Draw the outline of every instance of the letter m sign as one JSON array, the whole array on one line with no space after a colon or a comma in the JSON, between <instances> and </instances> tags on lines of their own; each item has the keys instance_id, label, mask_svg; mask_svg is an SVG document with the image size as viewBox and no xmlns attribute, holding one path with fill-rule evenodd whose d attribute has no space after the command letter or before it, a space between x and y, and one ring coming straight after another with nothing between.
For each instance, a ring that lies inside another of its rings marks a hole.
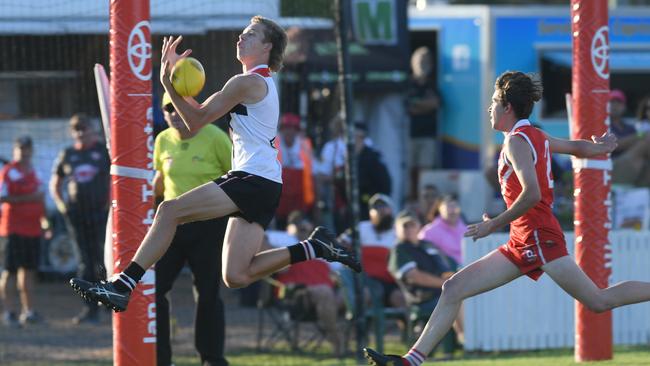
<instances>
[{"instance_id":1,"label":"letter m sign","mask_svg":"<svg viewBox=\"0 0 650 366\"><path fill-rule=\"evenodd\" d=\"M398 41L397 29L396 0L353 0L352 3L353 22L356 39L361 43L371 45L384 45L389 46L396 45Z\"/></svg>"}]
</instances>

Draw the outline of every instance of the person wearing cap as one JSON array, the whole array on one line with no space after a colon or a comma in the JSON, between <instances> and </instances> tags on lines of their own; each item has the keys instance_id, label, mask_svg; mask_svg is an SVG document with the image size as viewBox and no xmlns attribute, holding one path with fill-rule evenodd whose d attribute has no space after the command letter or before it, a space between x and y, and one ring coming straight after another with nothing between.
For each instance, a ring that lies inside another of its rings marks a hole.
<instances>
[{"instance_id":1,"label":"person wearing cap","mask_svg":"<svg viewBox=\"0 0 650 366\"><path fill-rule=\"evenodd\" d=\"M421 223L417 215L409 211L401 211L395 219L395 228L397 243L391 251L388 265L390 272L396 279L405 296L407 304L419 314L424 314L425 320L435 307L442 292L442 284L453 275L452 263L447 256L429 241L419 239L419 234L421 227ZM443 343L445 358L450 358L453 354L453 344ZM462 317L461 314L453 327L462 339Z\"/></svg>"},{"instance_id":2,"label":"person wearing cap","mask_svg":"<svg viewBox=\"0 0 650 366\"><path fill-rule=\"evenodd\" d=\"M395 244L395 232L393 227L394 217L394 205L391 198L387 195L382 193L376 193L368 200L368 213L369 219L359 223L358 231L365 274L370 278L381 282L384 292L384 304L394 307L400 307L404 304L403 299L392 275L388 272L387 267L389 253ZM347 236L345 241L350 241Z\"/></svg>"},{"instance_id":3,"label":"person wearing cap","mask_svg":"<svg viewBox=\"0 0 650 366\"><path fill-rule=\"evenodd\" d=\"M41 180L32 165L33 144L30 136L23 136L15 140L13 151L13 160L4 166L0 171L0 236L6 237L6 244L4 254L4 269L0 278L0 294L4 307L3 321L8 327L18 327L22 324L39 322L41 318L33 309L32 303L36 276L38 267L40 242L42 234L41 223L45 221L44 198L44 191ZM21 313L17 316L16 302L17 296L16 289L20 293Z\"/></svg>"},{"instance_id":4,"label":"person wearing cap","mask_svg":"<svg viewBox=\"0 0 650 366\"><path fill-rule=\"evenodd\" d=\"M388 269L388 260L390 253L396 242L396 237L394 227L394 203L388 195L381 193L376 193L369 198L368 205L367 220L360 221L357 228L365 278L363 282L365 286L364 294L369 306L368 311L375 315L374 323L377 346L379 349L383 348L383 333L385 329L383 311L385 307L396 308L404 308L405 304L404 297L393 276ZM355 297L352 273L346 269L335 268L334 269L338 274L344 289L344 296L349 307L355 304ZM352 246L351 228L339 235L339 241L343 244Z\"/></svg>"},{"instance_id":5,"label":"person wearing cap","mask_svg":"<svg viewBox=\"0 0 650 366\"><path fill-rule=\"evenodd\" d=\"M365 275L370 279L376 281L381 285L382 301L384 305L392 307L401 307L405 304L403 297L396 285L395 280L387 268L389 252L394 247L396 238L394 228L394 205L392 200L388 195L381 193L375 193L368 201L368 220L360 221L358 227L359 242L361 246L362 261ZM352 241L350 228L339 237L341 242L351 245Z\"/></svg>"},{"instance_id":6,"label":"person wearing cap","mask_svg":"<svg viewBox=\"0 0 650 366\"><path fill-rule=\"evenodd\" d=\"M282 179L284 183L283 190L275 215L276 227L283 228L287 226L287 217L293 210L298 210L304 213L310 213L314 205L315 199L315 192L313 172L313 151L310 139L302 134L300 116L292 113L286 113L281 116L279 128L278 158L282 164Z\"/></svg>"},{"instance_id":7,"label":"person wearing cap","mask_svg":"<svg viewBox=\"0 0 650 366\"><path fill-rule=\"evenodd\" d=\"M624 117L627 102L625 94L620 89L613 89L610 93L610 128L612 132L617 138L618 146L611 154L613 163L612 178L612 183L627 185L645 187L650 187L650 135L641 130L637 130L634 124L626 120Z\"/></svg>"},{"instance_id":8,"label":"person wearing cap","mask_svg":"<svg viewBox=\"0 0 650 366\"><path fill-rule=\"evenodd\" d=\"M222 246L228 219L222 217L203 221L191 222L179 225L168 250L155 265L156 303L157 365L162 366L172 365L172 351L170 341L170 307L168 296L181 270L187 263L192 273L196 304L195 329L195 346L201 359L202 365L213 365L224 366L228 365L224 355L225 330L224 305L219 294ZM231 167L232 144L227 134L213 124L208 124L198 129L190 131L185 125L171 102L169 96L165 93L162 100L163 115L168 127L155 138L153 160L155 172L153 183L156 202L173 199L184 193L226 174Z\"/></svg>"},{"instance_id":9,"label":"person wearing cap","mask_svg":"<svg viewBox=\"0 0 650 366\"><path fill-rule=\"evenodd\" d=\"M90 118L84 114L74 114L70 120L70 133L74 144L62 150L55 161L50 182L50 192L57 208L67 221L67 229L73 231L69 234L74 237L79 249L81 262L78 268L78 274L85 279L96 281L105 277L103 257L106 224L108 216L110 189L110 159L105 145L99 138ZM85 306L79 314L72 319L74 323L98 323L99 317L97 302L85 301Z\"/></svg>"}]
</instances>

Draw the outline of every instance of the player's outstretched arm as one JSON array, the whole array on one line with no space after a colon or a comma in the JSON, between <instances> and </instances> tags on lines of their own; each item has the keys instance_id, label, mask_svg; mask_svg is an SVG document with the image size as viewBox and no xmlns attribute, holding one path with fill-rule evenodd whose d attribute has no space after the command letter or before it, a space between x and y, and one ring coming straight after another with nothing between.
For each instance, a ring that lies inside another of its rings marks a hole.
<instances>
[{"instance_id":1,"label":"player's outstretched arm","mask_svg":"<svg viewBox=\"0 0 650 366\"><path fill-rule=\"evenodd\" d=\"M160 75L162 85L169 96L175 109L187 126L190 131L195 131L228 113L233 107L240 103L253 103L263 98L267 92L266 83L260 78L253 75L237 75L233 77L224 85L223 89L212 95L201 104L190 98L184 98L175 91L171 82L171 73L174 63L190 54L192 50L187 50L181 55L176 54L176 49L183 38L165 37L163 40Z\"/></svg>"},{"instance_id":2,"label":"player's outstretched arm","mask_svg":"<svg viewBox=\"0 0 650 366\"><path fill-rule=\"evenodd\" d=\"M223 88L223 89L215 93L198 106L194 105L186 100L175 92L168 78L163 83L169 95L176 110L191 132L199 129L207 124L212 122L226 114L234 107L238 104L247 102L255 97L250 95L260 90L266 91L266 86L261 79L250 75L237 75L230 79Z\"/></svg>"},{"instance_id":3,"label":"player's outstretched arm","mask_svg":"<svg viewBox=\"0 0 650 366\"><path fill-rule=\"evenodd\" d=\"M570 140L555 138L547 134L550 149L554 153L570 154L582 158L587 158L610 153L617 147L617 140L615 135L609 132L606 132L599 137L595 136L591 136L591 141L587 140Z\"/></svg>"}]
</instances>

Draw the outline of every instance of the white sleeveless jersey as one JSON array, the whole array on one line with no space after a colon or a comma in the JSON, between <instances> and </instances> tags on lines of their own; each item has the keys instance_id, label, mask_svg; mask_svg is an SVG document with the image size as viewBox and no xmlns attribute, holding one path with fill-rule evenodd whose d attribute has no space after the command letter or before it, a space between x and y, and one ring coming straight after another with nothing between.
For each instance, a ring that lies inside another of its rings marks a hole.
<instances>
[{"instance_id":1,"label":"white sleeveless jersey","mask_svg":"<svg viewBox=\"0 0 650 366\"><path fill-rule=\"evenodd\" d=\"M279 151L274 147L277 133L279 114L279 100L276 88L267 65L260 65L249 71L246 74L256 74L266 82L267 88L267 95L259 102L252 104L240 104L234 107L230 112L231 119L230 124L233 145L232 166L231 171L242 171L268 179L282 184L282 170L281 165L277 157Z\"/></svg>"}]
</instances>

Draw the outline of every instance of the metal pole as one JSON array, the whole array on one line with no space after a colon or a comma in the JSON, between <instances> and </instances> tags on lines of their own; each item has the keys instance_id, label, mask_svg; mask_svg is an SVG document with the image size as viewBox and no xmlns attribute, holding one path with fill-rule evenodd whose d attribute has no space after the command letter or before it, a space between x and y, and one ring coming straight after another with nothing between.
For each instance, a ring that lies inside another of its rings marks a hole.
<instances>
[{"instance_id":1,"label":"metal pole","mask_svg":"<svg viewBox=\"0 0 650 366\"><path fill-rule=\"evenodd\" d=\"M338 70L341 101L340 111L345 131L344 137L347 149L346 168L346 183L347 197L350 216L352 244L358 258L361 258L361 254L358 231L359 213L358 171L354 140L354 125L351 121L353 95L352 90L350 64L348 48L348 22L349 0L336 0L336 33ZM365 317L363 296L362 279L361 275L355 273L354 280L355 303L354 308L354 318L357 344L356 355L359 360L363 358L361 350L365 345Z\"/></svg>"}]
</instances>

